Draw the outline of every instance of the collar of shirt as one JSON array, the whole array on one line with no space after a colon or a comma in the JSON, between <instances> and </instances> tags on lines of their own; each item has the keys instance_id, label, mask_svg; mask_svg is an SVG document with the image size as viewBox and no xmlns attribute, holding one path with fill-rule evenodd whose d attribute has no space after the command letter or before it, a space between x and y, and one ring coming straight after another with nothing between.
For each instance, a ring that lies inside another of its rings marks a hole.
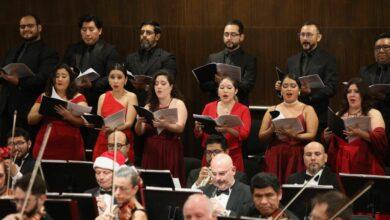
<instances>
[{"instance_id":1,"label":"collar of shirt","mask_svg":"<svg viewBox=\"0 0 390 220\"><path fill-rule=\"evenodd\" d=\"M318 185L319 181L319 179L320 179L323 172L323 169L322 169L315 174L316 175L318 175L318 177L312 180L309 184ZM306 175L313 177L313 175L312 175L306 170L305 176ZM305 180L304 183L305 183L309 180Z\"/></svg>"},{"instance_id":2,"label":"collar of shirt","mask_svg":"<svg viewBox=\"0 0 390 220\"><path fill-rule=\"evenodd\" d=\"M226 47L224 50L224 55L225 57L230 56L228 57L233 57L239 54L243 53L243 48L242 50L241 45L238 49L231 51L229 51Z\"/></svg>"}]
</instances>

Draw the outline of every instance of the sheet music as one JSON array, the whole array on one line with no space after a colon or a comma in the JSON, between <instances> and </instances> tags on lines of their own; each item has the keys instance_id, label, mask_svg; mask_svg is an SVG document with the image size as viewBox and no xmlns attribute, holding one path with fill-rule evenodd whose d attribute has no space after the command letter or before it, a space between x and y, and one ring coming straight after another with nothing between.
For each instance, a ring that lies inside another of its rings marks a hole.
<instances>
[{"instance_id":1,"label":"sheet music","mask_svg":"<svg viewBox=\"0 0 390 220\"><path fill-rule=\"evenodd\" d=\"M219 126L234 127L243 125L243 123L241 119L236 115L221 115L215 120L216 122Z\"/></svg>"},{"instance_id":2,"label":"sheet music","mask_svg":"<svg viewBox=\"0 0 390 220\"><path fill-rule=\"evenodd\" d=\"M29 76L33 76L35 75L32 71L26 64L22 63L11 63L1 68L7 75L11 75L13 74L17 75L18 78L23 78Z\"/></svg>"},{"instance_id":3,"label":"sheet music","mask_svg":"<svg viewBox=\"0 0 390 220\"><path fill-rule=\"evenodd\" d=\"M369 116L361 116L357 117L352 117L344 119L344 124L346 129L350 126L356 128L358 127L359 128L362 130L367 132L371 130L371 120ZM348 137L348 141L349 143L359 138L358 136L351 136L353 137Z\"/></svg>"},{"instance_id":4,"label":"sheet music","mask_svg":"<svg viewBox=\"0 0 390 220\"><path fill-rule=\"evenodd\" d=\"M236 81L241 81L241 68L237 66L227 64L223 63L216 63L217 74L218 73L224 75L222 76L227 76L231 78Z\"/></svg>"},{"instance_id":5,"label":"sheet music","mask_svg":"<svg viewBox=\"0 0 390 220\"><path fill-rule=\"evenodd\" d=\"M163 109L153 112L154 118L160 119L164 119L168 121L169 123L174 124L178 122L178 112L177 108L170 108L166 109ZM160 134L164 129L162 128L157 128L158 134Z\"/></svg>"},{"instance_id":6,"label":"sheet music","mask_svg":"<svg viewBox=\"0 0 390 220\"><path fill-rule=\"evenodd\" d=\"M90 113L92 111L92 107L90 106L84 106L68 101L67 108L67 109L71 111L73 115L79 116L83 115L85 113Z\"/></svg>"},{"instance_id":7,"label":"sheet music","mask_svg":"<svg viewBox=\"0 0 390 220\"><path fill-rule=\"evenodd\" d=\"M281 129L287 130L288 129L292 129L294 132L299 133L303 132L304 131L303 126L299 120L298 118L283 118L281 119L276 119L272 120L273 125L274 125L276 130ZM287 138L283 135L279 135L278 133L278 137L281 139L283 139Z\"/></svg>"},{"instance_id":8,"label":"sheet music","mask_svg":"<svg viewBox=\"0 0 390 220\"><path fill-rule=\"evenodd\" d=\"M90 81L91 82L99 78L100 77L99 73L98 73L92 68L90 68L85 71L79 74L77 78L76 79L76 83L81 83L82 79L86 79Z\"/></svg>"},{"instance_id":9,"label":"sheet music","mask_svg":"<svg viewBox=\"0 0 390 220\"><path fill-rule=\"evenodd\" d=\"M105 118L104 121L105 126L110 127L108 128L114 129L119 126L124 124L125 123L125 119L126 113L125 109L123 109Z\"/></svg>"},{"instance_id":10,"label":"sheet music","mask_svg":"<svg viewBox=\"0 0 390 220\"><path fill-rule=\"evenodd\" d=\"M300 80L302 84L307 84L308 86L309 87L313 89L325 88L325 86L323 82L319 76L318 74L315 74L311 75L303 76L299 77L299 81Z\"/></svg>"}]
</instances>

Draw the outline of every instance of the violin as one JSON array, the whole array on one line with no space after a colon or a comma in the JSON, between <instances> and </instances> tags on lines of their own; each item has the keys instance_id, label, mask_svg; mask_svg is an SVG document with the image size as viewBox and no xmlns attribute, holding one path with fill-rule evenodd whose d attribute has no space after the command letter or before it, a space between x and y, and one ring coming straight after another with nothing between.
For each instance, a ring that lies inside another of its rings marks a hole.
<instances>
[{"instance_id":1,"label":"violin","mask_svg":"<svg viewBox=\"0 0 390 220\"><path fill-rule=\"evenodd\" d=\"M288 220L288 215L281 209L279 208L267 219L272 220Z\"/></svg>"}]
</instances>

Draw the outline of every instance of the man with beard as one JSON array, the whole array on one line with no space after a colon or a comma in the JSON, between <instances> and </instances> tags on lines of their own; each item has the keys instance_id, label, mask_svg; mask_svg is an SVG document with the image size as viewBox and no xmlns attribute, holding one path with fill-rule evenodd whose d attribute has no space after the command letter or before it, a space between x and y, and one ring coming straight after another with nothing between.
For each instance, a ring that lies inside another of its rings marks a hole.
<instances>
[{"instance_id":1,"label":"man with beard","mask_svg":"<svg viewBox=\"0 0 390 220\"><path fill-rule=\"evenodd\" d=\"M7 147L11 147L11 151L10 153L11 159L5 160L6 167L11 167L11 176L14 182L19 179L24 175L33 171L35 161L30 152L31 142L28 132L20 128L15 128L14 138L12 138L12 132L9 132L7 136L8 143ZM16 158L15 163L13 162L13 158Z\"/></svg>"},{"instance_id":2,"label":"man with beard","mask_svg":"<svg viewBox=\"0 0 390 220\"><path fill-rule=\"evenodd\" d=\"M46 192L46 186L41 176L37 175L32 186L31 190L31 194L27 200L27 204L24 211L23 216L20 215L26 196L29 184L31 178L31 174L27 174L17 181L15 188L14 197L14 201L18 213L8 215L2 220L47 220L52 219L45 211L44 203L47 198L45 194Z\"/></svg>"},{"instance_id":3,"label":"man with beard","mask_svg":"<svg viewBox=\"0 0 390 220\"><path fill-rule=\"evenodd\" d=\"M306 171L299 173L292 174L288 179L288 184L303 184L310 180L314 175L318 174L318 177L311 181L309 184L314 185L332 185L335 189L340 190L339 180L336 174L331 171L329 167L325 166L328 157L326 153L322 144L318 142L311 142L304 147L304 156L303 156L305 167L306 165Z\"/></svg>"},{"instance_id":4,"label":"man with beard","mask_svg":"<svg viewBox=\"0 0 390 220\"><path fill-rule=\"evenodd\" d=\"M244 32L244 26L240 20L230 20L225 26L223 36L223 41L225 45L225 49L217 53L209 55L207 63L223 63L231 65L241 67L241 80L238 85L238 92L237 96L239 100L239 102L249 106L249 95L256 82L256 76L257 72L256 59L255 57L244 52L241 46L243 42L245 37ZM200 85L201 90L209 93L210 100L218 100L217 89L221 76L217 74L215 76L215 80L213 81L202 83Z\"/></svg>"},{"instance_id":5,"label":"man with beard","mask_svg":"<svg viewBox=\"0 0 390 220\"><path fill-rule=\"evenodd\" d=\"M176 72L176 60L174 55L158 47L158 42L161 36L161 29L160 24L154 21L144 21L140 26L140 46L137 52L132 53L127 56L125 62L126 69L134 75L140 75L153 76L157 70L164 69L168 71L175 76ZM131 79L129 84L128 82L127 89L135 92L137 96L138 100L140 106L144 106L146 101L147 95L146 90L148 86L143 82L138 82Z\"/></svg>"},{"instance_id":6,"label":"man with beard","mask_svg":"<svg viewBox=\"0 0 390 220\"><path fill-rule=\"evenodd\" d=\"M230 156L224 153L220 153L213 158L210 165L212 174L212 184L200 188L207 197L209 197L214 206L216 214L220 216L235 216L240 213L243 207L252 203L251 198L250 190L248 186L238 181L236 181L234 177L236 172L236 169L233 164L232 160Z\"/></svg>"},{"instance_id":7,"label":"man with beard","mask_svg":"<svg viewBox=\"0 0 390 220\"><path fill-rule=\"evenodd\" d=\"M0 70L0 145L5 144L5 135L12 125L13 114L16 109L19 117L17 117L16 126L21 127L28 130L33 140L37 131L38 127L34 126L29 126L27 122L27 116L32 106L35 102L37 98L44 90L46 82L50 75L53 71L59 60L58 54L44 43L41 36L42 28L40 19L34 15L29 14L22 17L19 22L19 32L23 42L19 45L9 50L6 54L4 59L0 63L1 68L10 63L24 63L31 69L34 75L18 79L16 75L7 75Z\"/></svg>"},{"instance_id":8,"label":"man with beard","mask_svg":"<svg viewBox=\"0 0 390 220\"><path fill-rule=\"evenodd\" d=\"M101 76L98 79L92 82L85 80L79 85L82 93L86 96L88 104L93 107L95 113L96 110L98 97L111 88L108 83L108 72L113 65L119 61L119 55L115 47L101 39L101 36L103 32L103 23L100 18L94 15L85 15L80 17L78 25L82 40L76 44L70 45L64 55L63 62L70 66L78 68L82 72L86 71L87 69L92 68Z\"/></svg>"},{"instance_id":9,"label":"man with beard","mask_svg":"<svg viewBox=\"0 0 390 220\"><path fill-rule=\"evenodd\" d=\"M374 54L376 62L361 69L360 73L365 82L370 85L375 84L390 84L390 33L381 33L376 39L374 47ZM390 122L390 97L389 93L386 94L382 92L373 92L375 104L375 107L381 112L386 123L387 135L389 141L390 139Z\"/></svg>"},{"instance_id":10,"label":"man with beard","mask_svg":"<svg viewBox=\"0 0 390 220\"><path fill-rule=\"evenodd\" d=\"M305 84L302 85L300 96L301 101L314 107L319 119L319 125L317 133L317 140L319 140L320 136L327 125L327 114L329 103L329 99L334 95L335 95L338 84L336 58L318 46L318 44L322 38L318 25L312 22L305 22L302 26L298 35L302 48L302 52L299 53L288 58L286 73L294 74L299 77L314 74L318 74L325 86L325 88L317 89L312 89ZM277 81L274 88L279 92L281 89L281 82Z\"/></svg>"}]
</instances>

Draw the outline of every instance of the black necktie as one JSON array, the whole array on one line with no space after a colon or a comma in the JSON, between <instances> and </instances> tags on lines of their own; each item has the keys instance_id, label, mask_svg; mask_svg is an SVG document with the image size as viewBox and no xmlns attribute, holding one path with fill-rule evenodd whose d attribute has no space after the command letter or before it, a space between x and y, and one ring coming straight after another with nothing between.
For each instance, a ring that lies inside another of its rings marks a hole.
<instances>
[{"instance_id":1,"label":"black necktie","mask_svg":"<svg viewBox=\"0 0 390 220\"><path fill-rule=\"evenodd\" d=\"M307 53L303 53L302 69L302 75L307 75L307 69L309 61L310 56L311 55Z\"/></svg>"},{"instance_id":2,"label":"black necktie","mask_svg":"<svg viewBox=\"0 0 390 220\"><path fill-rule=\"evenodd\" d=\"M217 190L216 192L216 196L221 196L219 195L223 194L229 195L229 189L225 189L227 190Z\"/></svg>"},{"instance_id":3,"label":"black necktie","mask_svg":"<svg viewBox=\"0 0 390 220\"><path fill-rule=\"evenodd\" d=\"M81 66L80 68L81 72L83 72L89 68L90 66L90 55L91 51L90 53L91 48L89 46L85 51L82 58L81 62Z\"/></svg>"},{"instance_id":4,"label":"black necktie","mask_svg":"<svg viewBox=\"0 0 390 220\"><path fill-rule=\"evenodd\" d=\"M380 65L378 70L375 74L375 76L373 84L377 84L381 83L381 79L385 71L384 70L384 66Z\"/></svg>"},{"instance_id":5,"label":"black necktie","mask_svg":"<svg viewBox=\"0 0 390 220\"><path fill-rule=\"evenodd\" d=\"M22 58L25 52L27 47L27 43L24 43L20 52L18 55L17 60L16 58L16 62L20 62L20 61Z\"/></svg>"},{"instance_id":6,"label":"black necktie","mask_svg":"<svg viewBox=\"0 0 390 220\"><path fill-rule=\"evenodd\" d=\"M227 64L231 65L232 63L231 58L231 54L227 53L225 56L225 64Z\"/></svg>"}]
</instances>

